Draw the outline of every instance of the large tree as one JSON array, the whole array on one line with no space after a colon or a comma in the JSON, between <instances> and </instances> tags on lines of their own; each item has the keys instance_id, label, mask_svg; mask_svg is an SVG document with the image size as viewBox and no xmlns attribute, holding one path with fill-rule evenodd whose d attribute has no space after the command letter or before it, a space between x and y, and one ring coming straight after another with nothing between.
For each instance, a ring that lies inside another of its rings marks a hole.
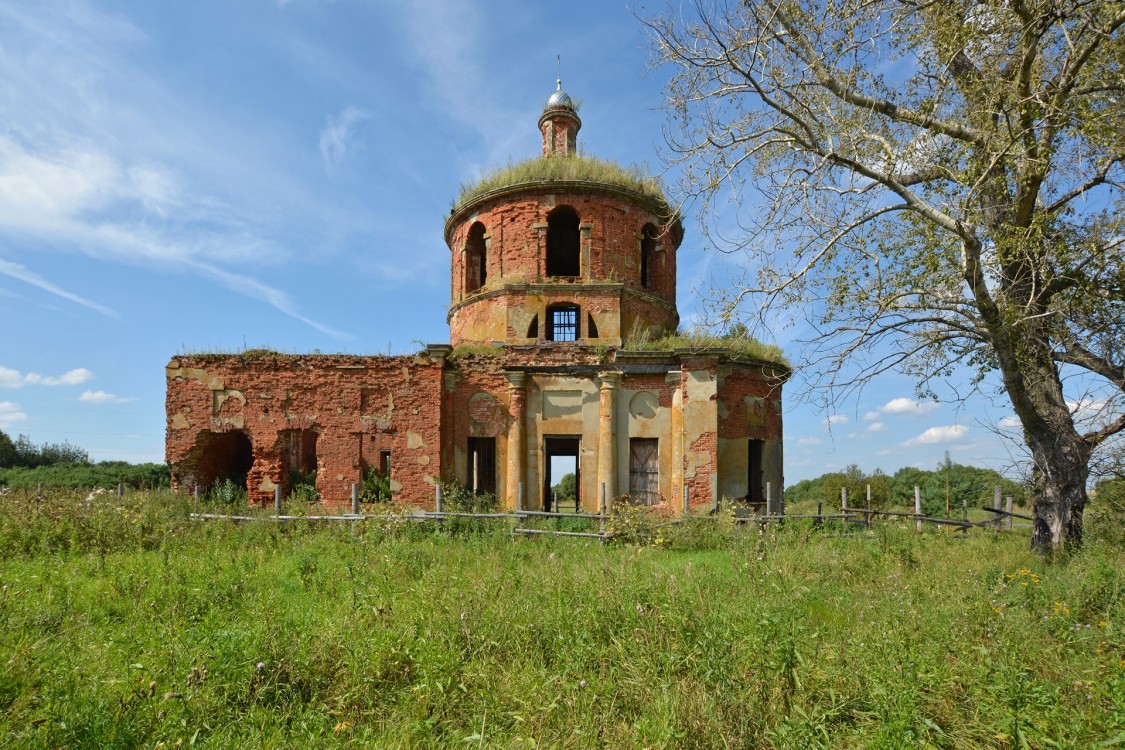
<instances>
[{"instance_id":1,"label":"large tree","mask_svg":"<svg viewBox=\"0 0 1125 750\"><path fill-rule=\"evenodd\" d=\"M721 313L744 318L751 310L804 309L814 330L807 356L824 385L854 384L894 367L914 375L923 390L961 364L972 368L977 385L995 371L1022 427L1035 485L1034 547L1045 548L1080 540L1091 456L1125 426L1120 400L1125 389L1125 267L1122 261L1125 136L1125 44L1122 39L1125 4L1103 0L948 1L940 0L694 1L687 16L679 9L648 20L660 62L673 67L667 90L668 138L686 202L697 201L709 237L725 250L748 250L756 271L729 291ZM1092 423L1077 420L1072 386L1096 389L1104 408Z\"/></svg>"}]
</instances>

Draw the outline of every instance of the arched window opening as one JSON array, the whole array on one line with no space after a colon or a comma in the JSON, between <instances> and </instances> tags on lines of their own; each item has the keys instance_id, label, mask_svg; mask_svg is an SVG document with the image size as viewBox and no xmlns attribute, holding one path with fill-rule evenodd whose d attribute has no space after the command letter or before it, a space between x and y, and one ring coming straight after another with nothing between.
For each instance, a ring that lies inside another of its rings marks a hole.
<instances>
[{"instance_id":1,"label":"arched window opening","mask_svg":"<svg viewBox=\"0 0 1125 750\"><path fill-rule=\"evenodd\" d=\"M465 292L469 293L484 287L487 277L486 243L485 238L486 230L483 224L476 222L470 228L466 244L465 263Z\"/></svg>"},{"instance_id":2,"label":"arched window opening","mask_svg":"<svg viewBox=\"0 0 1125 750\"><path fill-rule=\"evenodd\" d=\"M642 235L640 253L640 283L643 288L650 289L655 286L655 258L657 229L651 224L646 224L642 230Z\"/></svg>"},{"instance_id":3,"label":"arched window opening","mask_svg":"<svg viewBox=\"0 0 1125 750\"><path fill-rule=\"evenodd\" d=\"M538 339L539 323L538 315L535 315L529 325L526 337L530 339Z\"/></svg>"},{"instance_id":4,"label":"arched window opening","mask_svg":"<svg viewBox=\"0 0 1125 750\"><path fill-rule=\"evenodd\" d=\"M593 339L600 338L597 326L592 314L589 314L587 324L587 337Z\"/></svg>"},{"instance_id":5,"label":"arched window opening","mask_svg":"<svg viewBox=\"0 0 1125 750\"><path fill-rule=\"evenodd\" d=\"M548 306L547 313L547 341L565 342L576 341L578 337L579 308L575 305L569 304Z\"/></svg>"},{"instance_id":6,"label":"arched window opening","mask_svg":"<svg viewBox=\"0 0 1125 750\"><path fill-rule=\"evenodd\" d=\"M579 218L577 212L569 206L559 206L549 213L547 219L548 225L546 243L546 272L548 276L580 276L580 239Z\"/></svg>"}]
</instances>

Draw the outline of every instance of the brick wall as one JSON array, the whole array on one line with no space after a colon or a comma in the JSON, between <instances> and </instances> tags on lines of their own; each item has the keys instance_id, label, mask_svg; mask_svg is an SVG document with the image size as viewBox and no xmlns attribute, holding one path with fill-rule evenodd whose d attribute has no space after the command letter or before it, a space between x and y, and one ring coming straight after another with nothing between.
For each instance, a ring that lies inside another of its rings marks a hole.
<instances>
[{"instance_id":1,"label":"brick wall","mask_svg":"<svg viewBox=\"0 0 1125 750\"><path fill-rule=\"evenodd\" d=\"M186 490L213 480L221 473L239 473L232 434L245 435L253 449L253 460L247 471L247 487L254 502L269 502L278 484L286 495L289 490L289 432L309 429L317 434L315 447L316 485L326 502L345 502L350 496L350 483L359 481L365 468L378 465L379 451L391 450L392 486L398 499L424 502L433 496L432 483L440 473L442 371L440 362L427 356L381 357L322 355L285 356L269 353L261 355L193 355L173 358L167 368L167 405L166 456L176 486ZM218 441L223 445L222 450L207 449Z\"/></svg>"},{"instance_id":2,"label":"brick wall","mask_svg":"<svg viewBox=\"0 0 1125 750\"><path fill-rule=\"evenodd\" d=\"M636 319L647 328L674 329L679 322L675 307L676 283L676 252L682 235L679 225L670 225L659 213L660 208L642 195L619 191L609 186L582 188L581 187L517 189L463 208L447 225L446 238L452 254L451 344L512 336L525 339L526 331L507 327L496 330L494 308L524 305L528 298L519 290L500 296L487 294L513 284L552 282L565 288L566 280L545 276L547 214L560 205L570 206L577 212L582 230L583 280L619 284L621 289L642 291L645 296L618 295L619 315L628 316L629 328L621 324L613 327L626 336ZM472 225L483 224L488 239L486 286L469 292L465 286L466 264L472 262L470 253L464 251ZM640 286L640 235L645 224L653 224L658 233L648 288Z\"/></svg>"}]
</instances>

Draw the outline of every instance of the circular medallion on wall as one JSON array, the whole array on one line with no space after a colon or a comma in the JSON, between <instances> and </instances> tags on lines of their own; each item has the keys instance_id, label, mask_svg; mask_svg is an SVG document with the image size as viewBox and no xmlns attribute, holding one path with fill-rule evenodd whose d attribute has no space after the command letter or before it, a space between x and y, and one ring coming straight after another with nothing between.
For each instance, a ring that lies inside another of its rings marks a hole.
<instances>
[{"instance_id":1,"label":"circular medallion on wall","mask_svg":"<svg viewBox=\"0 0 1125 750\"><path fill-rule=\"evenodd\" d=\"M502 431L505 419L505 411L501 402L489 393L479 392L469 399L467 409L473 428L473 435L488 437L495 437Z\"/></svg>"},{"instance_id":2,"label":"circular medallion on wall","mask_svg":"<svg viewBox=\"0 0 1125 750\"><path fill-rule=\"evenodd\" d=\"M657 395L650 391L640 391L634 395L630 401L629 408L630 415L637 420L645 421L650 420L656 416L659 407L659 403Z\"/></svg>"}]
</instances>

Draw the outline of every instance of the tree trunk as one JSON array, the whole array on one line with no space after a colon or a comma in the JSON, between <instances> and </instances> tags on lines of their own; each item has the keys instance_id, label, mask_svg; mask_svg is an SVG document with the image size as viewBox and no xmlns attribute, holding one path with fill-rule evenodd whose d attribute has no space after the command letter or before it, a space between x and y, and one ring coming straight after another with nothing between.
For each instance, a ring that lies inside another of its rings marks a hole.
<instances>
[{"instance_id":1,"label":"tree trunk","mask_svg":"<svg viewBox=\"0 0 1125 750\"><path fill-rule=\"evenodd\" d=\"M1084 509L1087 501L1086 484L1088 477L1088 452L1073 429L1070 436L1054 433L1043 435L1029 435L1034 463L1034 525L1031 542L1033 549L1044 552L1080 545L1082 541Z\"/></svg>"}]
</instances>

